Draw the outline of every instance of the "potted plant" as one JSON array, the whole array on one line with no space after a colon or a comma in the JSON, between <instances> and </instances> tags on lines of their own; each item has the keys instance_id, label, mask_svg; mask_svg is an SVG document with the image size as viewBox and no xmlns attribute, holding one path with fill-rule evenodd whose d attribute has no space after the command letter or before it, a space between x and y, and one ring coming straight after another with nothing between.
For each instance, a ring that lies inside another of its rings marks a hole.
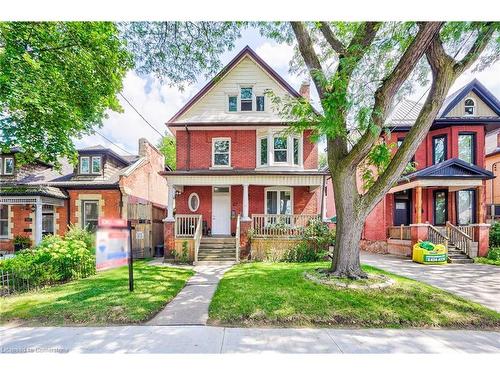
<instances>
[{"instance_id":1,"label":"potted plant","mask_svg":"<svg viewBox=\"0 0 500 375\"><path fill-rule=\"evenodd\" d=\"M31 245L31 239L28 237L21 235L15 235L13 241L14 247L14 251L16 252L30 247Z\"/></svg>"}]
</instances>

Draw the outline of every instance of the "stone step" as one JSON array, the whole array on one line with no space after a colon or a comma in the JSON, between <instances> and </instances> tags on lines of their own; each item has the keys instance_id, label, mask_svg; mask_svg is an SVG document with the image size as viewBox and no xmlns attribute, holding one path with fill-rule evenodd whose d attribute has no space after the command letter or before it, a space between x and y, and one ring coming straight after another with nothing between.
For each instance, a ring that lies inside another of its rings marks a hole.
<instances>
[{"instance_id":1,"label":"stone step","mask_svg":"<svg viewBox=\"0 0 500 375\"><path fill-rule=\"evenodd\" d=\"M204 257L198 256L198 261L234 261L237 259L234 257Z\"/></svg>"},{"instance_id":2,"label":"stone step","mask_svg":"<svg viewBox=\"0 0 500 375\"><path fill-rule=\"evenodd\" d=\"M236 264L236 262L233 258L233 260L227 261L213 261L207 260L195 262L192 263L196 266L200 265L215 266L221 266L226 265L228 266Z\"/></svg>"},{"instance_id":3,"label":"stone step","mask_svg":"<svg viewBox=\"0 0 500 375\"><path fill-rule=\"evenodd\" d=\"M230 242L235 242L235 237L202 237L201 240L201 242L209 242L213 243L215 242L219 243Z\"/></svg>"},{"instance_id":4,"label":"stone step","mask_svg":"<svg viewBox=\"0 0 500 375\"><path fill-rule=\"evenodd\" d=\"M200 249L204 248L211 249L235 249L235 243L234 241L230 243L200 243Z\"/></svg>"},{"instance_id":5,"label":"stone step","mask_svg":"<svg viewBox=\"0 0 500 375\"><path fill-rule=\"evenodd\" d=\"M449 263L456 264L465 264L474 263L473 260L467 257L465 258L447 258L449 259Z\"/></svg>"},{"instance_id":6,"label":"stone step","mask_svg":"<svg viewBox=\"0 0 500 375\"><path fill-rule=\"evenodd\" d=\"M231 251L222 251L224 252L216 251L199 251L198 254L201 255L206 255L223 256L227 256L227 255L231 256L235 256L236 252L237 251L233 250Z\"/></svg>"}]
</instances>

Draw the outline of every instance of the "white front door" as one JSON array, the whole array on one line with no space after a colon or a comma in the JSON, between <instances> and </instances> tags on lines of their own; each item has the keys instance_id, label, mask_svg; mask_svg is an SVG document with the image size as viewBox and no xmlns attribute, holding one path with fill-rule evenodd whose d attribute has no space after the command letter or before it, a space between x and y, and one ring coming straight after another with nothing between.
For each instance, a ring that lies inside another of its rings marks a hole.
<instances>
[{"instance_id":1,"label":"white front door","mask_svg":"<svg viewBox=\"0 0 500 375\"><path fill-rule=\"evenodd\" d=\"M230 235L231 214L230 193L229 187L214 187L212 197L212 235Z\"/></svg>"}]
</instances>

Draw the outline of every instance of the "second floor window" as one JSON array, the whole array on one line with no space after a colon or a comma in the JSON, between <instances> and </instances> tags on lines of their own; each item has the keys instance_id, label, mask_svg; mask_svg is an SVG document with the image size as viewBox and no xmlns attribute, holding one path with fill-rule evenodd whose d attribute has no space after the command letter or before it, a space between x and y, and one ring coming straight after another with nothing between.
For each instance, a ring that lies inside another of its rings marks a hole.
<instances>
[{"instance_id":1,"label":"second floor window","mask_svg":"<svg viewBox=\"0 0 500 375\"><path fill-rule=\"evenodd\" d=\"M263 111L265 110L265 106L264 104L265 100L264 96L256 96L256 110L259 111Z\"/></svg>"},{"instance_id":2,"label":"second floor window","mask_svg":"<svg viewBox=\"0 0 500 375\"><path fill-rule=\"evenodd\" d=\"M447 140L445 135L441 136L439 136L433 137L432 141L433 145L433 164L441 163L447 159Z\"/></svg>"},{"instance_id":3,"label":"second floor window","mask_svg":"<svg viewBox=\"0 0 500 375\"><path fill-rule=\"evenodd\" d=\"M237 96L229 96L228 99L228 110L231 112L236 112L237 110Z\"/></svg>"},{"instance_id":4,"label":"second floor window","mask_svg":"<svg viewBox=\"0 0 500 375\"><path fill-rule=\"evenodd\" d=\"M224 139L220 138L218 139L213 139L212 148L213 153L212 158L212 165L215 167L230 167L230 139Z\"/></svg>"},{"instance_id":5,"label":"second floor window","mask_svg":"<svg viewBox=\"0 0 500 375\"><path fill-rule=\"evenodd\" d=\"M3 157L5 158L0 158L0 174L7 175L12 175L14 172L14 158L12 157Z\"/></svg>"},{"instance_id":6,"label":"second floor window","mask_svg":"<svg viewBox=\"0 0 500 375\"><path fill-rule=\"evenodd\" d=\"M263 165L267 165L268 163L268 143L267 136L260 139L260 164Z\"/></svg>"},{"instance_id":7,"label":"second floor window","mask_svg":"<svg viewBox=\"0 0 500 375\"><path fill-rule=\"evenodd\" d=\"M274 137L274 162L278 162L285 163L289 160L287 160L288 152L288 141L286 137Z\"/></svg>"},{"instance_id":8,"label":"second floor window","mask_svg":"<svg viewBox=\"0 0 500 375\"><path fill-rule=\"evenodd\" d=\"M458 139L458 158L471 164L475 164L475 146L474 148L475 143L474 134L459 134Z\"/></svg>"},{"instance_id":9,"label":"second floor window","mask_svg":"<svg viewBox=\"0 0 500 375\"><path fill-rule=\"evenodd\" d=\"M245 88L241 88L240 99L241 107L241 111L252 111L253 95L253 91L251 87L247 87Z\"/></svg>"}]
</instances>

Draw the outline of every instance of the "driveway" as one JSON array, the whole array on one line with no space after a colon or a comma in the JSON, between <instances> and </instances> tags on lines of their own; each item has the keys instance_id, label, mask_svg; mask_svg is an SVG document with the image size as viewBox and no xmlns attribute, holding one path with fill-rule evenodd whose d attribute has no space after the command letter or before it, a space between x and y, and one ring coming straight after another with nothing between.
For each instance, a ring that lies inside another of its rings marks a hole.
<instances>
[{"instance_id":1,"label":"driveway","mask_svg":"<svg viewBox=\"0 0 500 375\"><path fill-rule=\"evenodd\" d=\"M390 255L386 255L363 252L361 254L361 262L400 275L423 282L450 292L500 312L500 267L496 266L475 263L471 264L449 264L440 266L436 265L432 266L419 264L414 262L409 258L404 258Z\"/></svg>"},{"instance_id":2,"label":"driveway","mask_svg":"<svg viewBox=\"0 0 500 375\"><path fill-rule=\"evenodd\" d=\"M0 354L5 353L155 353L295 353L299 354L314 353L478 353L500 353L500 332L448 330L346 329L289 329L233 328L198 326L117 326L113 327L57 327L29 328L25 327L13 328L0 327Z\"/></svg>"}]
</instances>

